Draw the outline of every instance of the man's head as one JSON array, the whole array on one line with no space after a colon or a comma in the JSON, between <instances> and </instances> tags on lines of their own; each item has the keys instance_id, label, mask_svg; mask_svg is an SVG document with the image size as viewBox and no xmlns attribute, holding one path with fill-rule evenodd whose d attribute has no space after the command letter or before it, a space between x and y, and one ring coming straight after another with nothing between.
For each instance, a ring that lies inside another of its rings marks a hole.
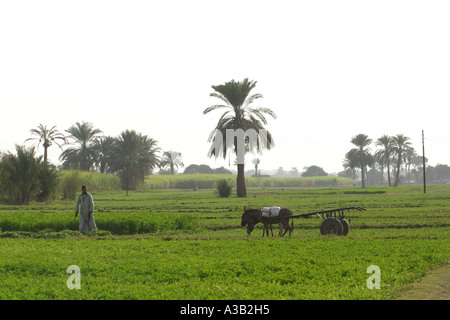
<instances>
[{"instance_id":1,"label":"man's head","mask_svg":"<svg viewBox=\"0 0 450 320\"><path fill-rule=\"evenodd\" d=\"M88 189L87 188L86 186L82 186L81 189L83 194L87 194Z\"/></svg>"}]
</instances>

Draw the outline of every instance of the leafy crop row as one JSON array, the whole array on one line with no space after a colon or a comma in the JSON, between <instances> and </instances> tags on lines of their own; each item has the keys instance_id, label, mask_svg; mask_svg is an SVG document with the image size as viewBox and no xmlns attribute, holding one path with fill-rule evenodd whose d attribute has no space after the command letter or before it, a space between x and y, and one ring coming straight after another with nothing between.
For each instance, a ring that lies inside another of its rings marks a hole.
<instances>
[{"instance_id":1,"label":"leafy crop row","mask_svg":"<svg viewBox=\"0 0 450 320\"><path fill-rule=\"evenodd\" d=\"M186 240L167 241L161 240L139 240L129 239L100 241L87 238L76 242L65 240L50 240L38 239L32 242L26 240L4 239L0 244L0 254L4 257L0 262L0 299L231 299L389 299L398 288L424 275L428 269L445 263L448 258L448 243L443 239L424 240L420 239L349 239L321 238L285 241L285 239L261 239L246 241L238 239L198 241ZM68 290L64 284L68 276L65 271L70 264L81 267L81 290ZM370 265L378 265L381 271L381 290L369 290L366 284L368 278L367 269Z\"/></svg>"},{"instance_id":2,"label":"leafy crop row","mask_svg":"<svg viewBox=\"0 0 450 320\"><path fill-rule=\"evenodd\" d=\"M190 214L184 214L140 213L123 213L117 214L95 213L95 217L98 229L108 231L112 234L123 235L127 234L148 233L162 233L177 230L195 230L198 226L198 217ZM78 230L78 221L73 221L73 214L61 213L46 213L38 212L34 213L22 212L17 212L13 213L0 213L0 230L4 231L17 231L40 232L43 230L61 231L66 230Z\"/></svg>"}]
</instances>

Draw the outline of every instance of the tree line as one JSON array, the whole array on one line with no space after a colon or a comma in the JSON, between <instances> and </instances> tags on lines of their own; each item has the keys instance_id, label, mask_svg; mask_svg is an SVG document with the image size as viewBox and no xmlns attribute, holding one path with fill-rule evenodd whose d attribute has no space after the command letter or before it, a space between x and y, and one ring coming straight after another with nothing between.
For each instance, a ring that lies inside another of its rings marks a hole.
<instances>
[{"instance_id":1,"label":"tree line","mask_svg":"<svg viewBox=\"0 0 450 320\"><path fill-rule=\"evenodd\" d=\"M354 179L356 175L360 174L362 187L364 188L369 174L368 168L375 172L379 169L380 184L384 184L386 178L388 186L398 186L401 179L401 172L404 171L410 173L412 168L416 170L422 170L423 164L423 157L417 154L414 148L412 147L410 138L403 134L399 134L392 136L384 135L374 141L364 134L359 134L351 138L351 143L356 146L347 152L343 161L344 171L339 173L339 176L343 176L350 177ZM373 143L377 148L373 153L371 146Z\"/></svg>"},{"instance_id":2,"label":"tree line","mask_svg":"<svg viewBox=\"0 0 450 320\"><path fill-rule=\"evenodd\" d=\"M8 153L0 153L0 192L2 196L7 195L12 202L26 204L32 199L45 201L57 185L57 169L71 169L115 174L121 177L122 189L135 189L144 182L144 178L158 168L162 171L174 174L179 167L184 167L180 152L166 151L159 155L160 149L157 141L134 130L125 130L115 137L101 135L102 131L89 122L77 122L66 130L67 136L60 132L54 126L50 128L41 124L36 128L30 130L32 137L24 141L36 141L35 145L31 147L16 144L16 154ZM59 159L62 163L59 168L48 162L48 149L55 144L62 150L65 145L70 146L60 153ZM44 149L43 156L36 157L35 148L42 145Z\"/></svg>"}]
</instances>

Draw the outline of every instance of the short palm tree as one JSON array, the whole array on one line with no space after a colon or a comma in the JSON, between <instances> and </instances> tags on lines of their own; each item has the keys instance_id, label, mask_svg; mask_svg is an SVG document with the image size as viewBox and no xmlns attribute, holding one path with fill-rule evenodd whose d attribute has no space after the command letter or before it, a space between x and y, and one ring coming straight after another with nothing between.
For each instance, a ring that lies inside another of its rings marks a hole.
<instances>
[{"instance_id":1,"label":"short palm tree","mask_svg":"<svg viewBox=\"0 0 450 320\"><path fill-rule=\"evenodd\" d=\"M212 86L215 92L209 95L218 99L223 103L212 105L204 110L202 114L206 114L212 111L222 109L225 111L220 118L215 128L208 141L213 142L220 137L216 134L218 130L221 134L223 141L221 150L211 149L209 156L219 156L221 153L225 159L228 151L231 148L237 155L237 137L234 141L234 146L226 146L226 130L230 129L234 130L241 129L245 132L250 129L254 129L258 134L256 147L256 151L261 152L263 148L271 149L274 145L271 133L267 131L267 140L263 139L259 133L259 130L264 128L267 123L266 114L276 120L276 115L271 109L262 107L254 108L253 103L264 96L258 93L250 95L250 92L256 87L256 81L250 81L246 78L241 82L237 82L233 80L221 85ZM237 178L237 195L240 197L246 197L246 190L244 172L244 164L243 161L237 164L238 171ZM243 143L247 146L245 151L255 151L250 149L251 147L247 138Z\"/></svg>"},{"instance_id":2,"label":"short palm tree","mask_svg":"<svg viewBox=\"0 0 450 320\"><path fill-rule=\"evenodd\" d=\"M127 190L136 188L138 184L143 183L146 175L151 174L153 170L159 163L157 141L139 133L133 130L125 130L117 137L111 151L111 161L110 165L113 171L118 173L122 179L122 185Z\"/></svg>"},{"instance_id":3,"label":"short palm tree","mask_svg":"<svg viewBox=\"0 0 450 320\"><path fill-rule=\"evenodd\" d=\"M181 153L173 151L167 151L163 153L160 163L160 167L163 168L169 167L171 174L173 175L179 167L184 167L184 165L182 161L182 158Z\"/></svg>"},{"instance_id":4,"label":"short palm tree","mask_svg":"<svg viewBox=\"0 0 450 320\"><path fill-rule=\"evenodd\" d=\"M254 158L252 161L252 162L255 166L255 177L258 176L258 167L261 161L260 158Z\"/></svg>"},{"instance_id":5,"label":"short palm tree","mask_svg":"<svg viewBox=\"0 0 450 320\"><path fill-rule=\"evenodd\" d=\"M37 136L25 140L25 142L31 140L38 140L36 145L42 144L44 148L44 162L47 163L48 155L48 148L54 143L62 149L61 145L57 142L59 141L62 143L67 143L67 141L63 134L57 131L56 126L52 126L49 130L46 125L39 124L37 129L31 129L30 132L31 134Z\"/></svg>"},{"instance_id":6,"label":"short palm tree","mask_svg":"<svg viewBox=\"0 0 450 320\"><path fill-rule=\"evenodd\" d=\"M41 187L39 179L40 172L43 165L42 160L42 156L35 158L34 148L28 148L16 145L17 156L15 155L9 154L3 158L2 163L3 169L7 175L5 180L6 186L10 193L10 200L14 201L18 204L23 204L27 205L32 198L37 195Z\"/></svg>"},{"instance_id":7,"label":"short palm tree","mask_svg":"<svg viewBox=\"0 0 450 320\"><path fill-rule=\"evenodd\" d=\"M94 128L93 124L89 122L81 122L83 123L75 122L77 123L65 131L70 134L69 138L72 138L76 147L65 149L60 156L60 160L63 160L63 167L88 171L92 169L98 156L98 152L95 146L95 141L102 132L101 130Z\"/></svg>"},{"instance_id":8,"label":"short palm tree","mask_svg":"<svg viewBox=\"0 0 450 320\"><path fill-rule=\"evenodd\" d=\"M367 135L363 134L358 134L351 139L351 143L357 147L350 150L346 155L348 162L352 164L352 166L361 168L361 173L362 187L365 188L365 175L366 167L372 165L373 160L369 146L373 142Z\"/></svg>"}]
</instances>

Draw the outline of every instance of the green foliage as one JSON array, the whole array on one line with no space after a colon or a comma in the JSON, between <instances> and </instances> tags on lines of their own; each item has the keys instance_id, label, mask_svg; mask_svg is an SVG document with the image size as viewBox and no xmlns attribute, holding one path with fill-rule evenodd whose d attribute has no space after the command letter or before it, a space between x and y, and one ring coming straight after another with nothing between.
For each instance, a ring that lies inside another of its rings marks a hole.
<instances>
[{"instance_id":1,"label":"green foliage","mask_svg":"<svg viewBox=\"0 0 450 320\"><path fill-rule=\"evenodd\" d=\"M41 158L35 158L34 149L16 145L17 156L10 154L3 159L2 164L2 168L6 173L5 175L6 179L5 183L9 191L9 197L14 203L27 204L36 196L40 188L39 175L41 164Z\"/></svg>"},{"instance_id":2,"label":"green foliage","mask_svg":"<svg viewBox=\"0 0 450 320\"><path fill-rule=\"evenodd\" d=\"M98 228L97 235L100 230L111 234L118 235L148 234L157 233L161 234L168 233L178 230L195 230L198 226L198 216L188 214L136 213L104 214L99 212L94 214ZM0 229L6 232L25 232L40 233L50 230L53 232L60 232L66 230L78 231L78 221L73 222L73 213L54 213L36 212L31 214L27 212L14 212L10 213L1 213Z\"/></svg>"},{"instance_id":3,"label":"green foliage","mask_svg":"<svg viewBox=\"0 0 450 320\"><path fill-rule=\"evenodd\" d=\"M71 171L71 173L69 174L63 174L61 180L59 184L59 188L62 195L63 199L72 200L74 200L76 196L77 192L81 191L81 180L79 176L80 175L78 171Z\"/></svg>"},{"instance_id":4,"label":"green foliage","mask_svg":"<svg viewBox=\"0 0 450 320\"><path fill-rule=\"evenodd\" d=\"M17 155L10 154L6 155L1 159L0 176L0 183L2 186L0 192L8 194L9 202L19 204L29 204L31 200L46 201L54 195L57 185L57 175L55 167L46 163L41 161L41 157L36 158L34 148L28 148L16 145Z\"/></svg>"},{"instance_id":5,"label":"green foliage","mask_svg":"<svg viewBox=\"0 0 450 320\"><path fill-rule=\"evenodd\" d=\"M222 197L228 197L231 195L232 187L225 178L217 181L217 188L218 194Z\"/></svg>"},{"instance_id":6,"label":"green foliage","mask_svg":"<svg viewBox=\"0 0 450 320\"><path fill-rule=\"evenodd\" d=\"M73 170L62 170L57 172L60 180L59 187L60 192L64 199L73 199L76 193L81 192L81 186L84 185L88 186L90 191L111 190L120 190L120 178L113 174L106 174L97 172L93 172ZM65 188L68 188L66 193Z\"/></svg>"},{"instance_id":7,"label":"green foliage","mask_svg":"<svg viewBox=\"0 0 450 320\"><path fill-rule=\"evenodd\" d=\"M39 178L41 185L40 191L37 195L37 201L43 201L52 200L56 198L56 193L59 182L58 178L58 174L55 167L44 162L39 173Z\"/></svg>"}]
</instances>

